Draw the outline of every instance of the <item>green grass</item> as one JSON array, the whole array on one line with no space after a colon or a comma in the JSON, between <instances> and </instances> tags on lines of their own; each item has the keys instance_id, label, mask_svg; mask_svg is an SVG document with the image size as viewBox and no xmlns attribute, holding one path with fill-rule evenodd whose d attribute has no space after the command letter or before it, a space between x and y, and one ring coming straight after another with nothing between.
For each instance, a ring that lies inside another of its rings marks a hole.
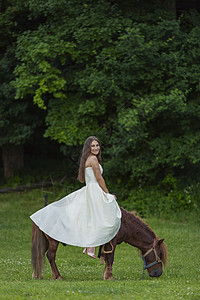
<instances>
[{"instance_id":1,"label":"green grass","mask_svg":"<svg viewBox=\"0 0 200 300\"><path fill-rule=\"evenodd\" d=\"M66 299L70 298L89 299L200 299L200 229L198 223L194 221L189 221L188 215L182 221L166 220L151 218L146 221L155 231L160 238L165 238L166 244L168 248L168 263L163 275L159 278L151 278L146 275L141 281L142 267L142 261L136 249L124 243L117 246L115 257L115 264L113 268L113 274L116 281L102 281L102 274L104 267L100 265L98 259L94 260L82 254L82 248L68 246L64 247L60 244L57 254L57 264L60 272L64 279L55 281L51 280L51 271L48 261L46 261L43 280L31 280L32 270L30 259L31 237L31 222L28 216L38 209L43 206L43 191L35 191L16 194L0 195L0 299ZM48 194L49 202L61 197L63 192L58 193L54 192Z\"/></svg>"}]
</instances>

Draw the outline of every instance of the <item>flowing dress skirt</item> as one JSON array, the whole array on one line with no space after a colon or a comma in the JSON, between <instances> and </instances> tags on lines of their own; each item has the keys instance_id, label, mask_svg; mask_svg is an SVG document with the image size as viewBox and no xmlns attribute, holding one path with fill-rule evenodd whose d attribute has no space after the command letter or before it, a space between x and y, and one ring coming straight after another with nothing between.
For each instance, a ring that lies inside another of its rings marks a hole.
<instances>
[{"instance_id":1,"label":"flowing dress skirt","mask_svg":"<svg viewBox=\"0 0 200 300\"><path fill-rule=\"evenodd\" d=\"M71 245L83 247L95 247L104 244L112 239L117 233L121 224L121 211L113 195L104 192L94 178L92 168L87 168L87 177L86 186L45 207L32 215L30 217L35 224L45 233L54 239L61 242Z\"/></svg>"}]
</instances>

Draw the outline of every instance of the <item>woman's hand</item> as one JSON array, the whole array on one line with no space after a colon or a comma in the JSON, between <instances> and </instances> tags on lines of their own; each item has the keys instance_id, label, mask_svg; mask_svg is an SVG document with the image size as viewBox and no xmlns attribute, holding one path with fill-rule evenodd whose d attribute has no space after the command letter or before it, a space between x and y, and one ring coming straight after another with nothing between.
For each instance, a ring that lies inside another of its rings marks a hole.
<instances>
[{"instance_id":1,"label":"woman's hand","mask_svg":"<svg viewBox=\"0 0 200 300\"><path fill-rule=\"evenodd\" d=\"M116 201L117 201L117 198L115 193L111 194L114 196Z\"/></svg>"}]
</instances>

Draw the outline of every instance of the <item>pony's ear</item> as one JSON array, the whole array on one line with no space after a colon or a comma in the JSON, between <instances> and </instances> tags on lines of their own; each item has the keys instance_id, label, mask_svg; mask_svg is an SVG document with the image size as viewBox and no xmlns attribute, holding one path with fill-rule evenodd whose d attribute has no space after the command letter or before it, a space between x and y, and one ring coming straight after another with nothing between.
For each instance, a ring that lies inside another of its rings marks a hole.
<instances>
[{"instance_id":1,"label":"pony's ear","mask_svg":"<svg viewBox=\"0 0 200 300\"><path fill-rule=\"evenodd\" d=\"M161 239L159 240L157 245L161 245L164 241L164 239Z\"/></svg>"}]
</instances>

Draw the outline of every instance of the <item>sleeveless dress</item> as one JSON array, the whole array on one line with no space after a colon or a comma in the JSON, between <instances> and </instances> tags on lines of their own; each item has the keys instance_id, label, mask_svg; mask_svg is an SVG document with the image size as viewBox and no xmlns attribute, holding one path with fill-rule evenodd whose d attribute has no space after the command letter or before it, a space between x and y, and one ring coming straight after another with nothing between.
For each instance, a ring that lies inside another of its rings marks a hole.
<instances>
[{"instance_id":1,"label":"sleeveless dress","mask_svg":"<svg viewBox=\"0 0 200 300\"><path fill-rule=\"evenodd\" d=\"M92 167L87 167L85 170L85 176L86 186L66 196L60 200L52 203L33 214L30 217L35 224L45 233L57 241L74 246L87 247L94 247L102 245L113 239L119 230L121 223L121 211L113 195L108 193L108 194L103 191L99 185L94 174ZM101 173L104 171L100 165L100 167Z\"/></svg>"}]
</instances>

